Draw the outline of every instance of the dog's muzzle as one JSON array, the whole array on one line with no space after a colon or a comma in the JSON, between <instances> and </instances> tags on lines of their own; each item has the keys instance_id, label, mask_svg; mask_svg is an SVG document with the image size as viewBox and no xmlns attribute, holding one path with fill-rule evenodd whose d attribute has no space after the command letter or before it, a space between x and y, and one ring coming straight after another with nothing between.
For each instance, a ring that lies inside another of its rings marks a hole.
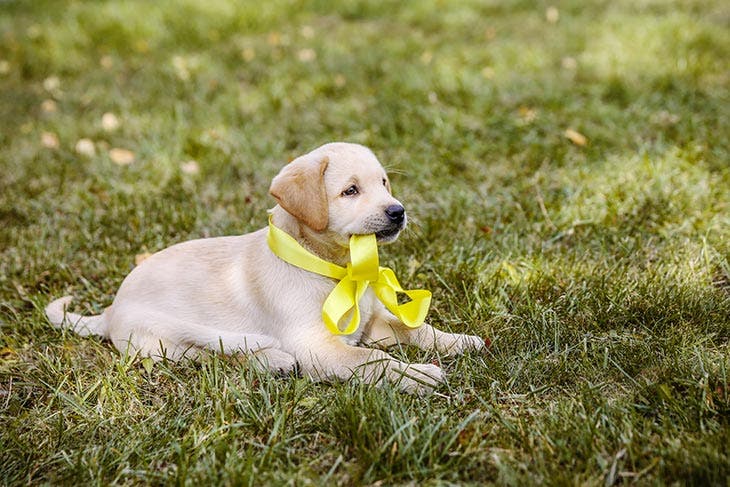
<instances>
[{"instance_id":1,"label":"dog's muzzle","mask_svg":"<svg viewBox=\"0 0 730 487\"><path fill-rule=\"evenodd\" d=\"M386 242L394 240L402 229L406 226L406 219L405 208L401 205L397 204L388 206L384 211L385 214L389 222L387 226L375 233L377 240L381 242Z\"/></svg>"}]
</instances>

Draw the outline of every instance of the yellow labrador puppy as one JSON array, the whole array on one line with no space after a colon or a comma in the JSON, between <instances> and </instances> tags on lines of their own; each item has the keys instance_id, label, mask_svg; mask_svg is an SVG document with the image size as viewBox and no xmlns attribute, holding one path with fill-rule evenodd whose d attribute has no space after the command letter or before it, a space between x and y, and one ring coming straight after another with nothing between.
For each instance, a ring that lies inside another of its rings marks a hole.
<instances>
[{"instance_id":1,"label":"yellow labrador puppy","mask_svg":"<svg viewBox=\"0 0 730 487\"><path fill-rule=\"evenodd\" d=\"M365 348L359 345L374 345L381 348L403 343L451 354L484 347L484 341L479 337L442 332L426 324L416 329L407 328L385 308L369 288L360 302L361 319L359 328L351 335L337 337L328 331L322 321L322 304L337 282L288 264L273 254L267 244L267 228L246 235L203 239L180 243L154 254L133 270L123 282L111 306L98 316L83 316L65 311L71 297L58 298L46 307L47 316L55 326L68 327L83 335L95 334L110 339L122 353L133 353L158 359L163 356L175 360L185 356L194 357L202 350L250 353L271 370L289 371L298 363L302 372L315 379L347 379L355 375L370 384L384 379L397 382L404 391L419 392L432 388L445 379L442 369L433 364L408 364L397 360L380 349ZM345 266L349 258L349 237L354 234L375 234L379 243L393 242L407 222L404 206L391 195L388 176L372 152L359 144L329 143L290 162L273 180L269 190L279 203L271 212L273 223L318 257Z\"/></svg>"}]
</instances>

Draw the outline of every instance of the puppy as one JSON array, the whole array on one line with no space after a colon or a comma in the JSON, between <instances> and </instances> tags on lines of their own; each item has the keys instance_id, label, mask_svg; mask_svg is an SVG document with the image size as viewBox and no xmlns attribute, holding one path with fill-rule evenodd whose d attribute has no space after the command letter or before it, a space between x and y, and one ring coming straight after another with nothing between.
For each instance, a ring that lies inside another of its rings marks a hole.
<instances>
[{"instance_id":1,"label":"puppy","mask_svg":"<svg viewBox=\"0 0 730 487\"><path fill-rule=\"evenodd\" d=\"M369 288L360 301L361 322L352 335L335 336L324 327L321 306L337 281L290 265L274 255L267 244L267 227L246 235L202 239L176 244L149 257L125 278L111 306L98 316L83 316L65 311L70 295L51 302L45 310L50 322L59 327L67 327L82 335L98 335L110 339L120 352L176 360L184 356L195 357L204 350L251 354L272 371L291 371L297 363L304 375L321 380L345 380L354 376L369 384L389 380L408 392L425 392L446 379L441 368L431 364L408 364L397 360L382 350L400 342L447 354L459 354L467 350L484 348L484 341L479 337L442 332L426 324L411 330L388 311ZM289 234L311 253L344 267L349 259L349 239L352 234L375 234L380 245L394 241L408 222L402 204L392 196L388 176L370 149L351 143L329 143L290 162L273 180L269 191L279 203L270 212L273 224Z\"/></svg>"}]
</instances>

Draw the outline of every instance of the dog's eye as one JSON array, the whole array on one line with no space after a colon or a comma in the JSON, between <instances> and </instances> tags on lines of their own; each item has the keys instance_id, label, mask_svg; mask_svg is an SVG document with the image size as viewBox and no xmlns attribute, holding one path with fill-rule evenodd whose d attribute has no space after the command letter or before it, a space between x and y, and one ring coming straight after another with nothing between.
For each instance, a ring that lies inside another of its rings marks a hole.
<instances>
[{"instance_id":1,"label":"dog's eye","mask_svg":"<svg viewBox=\"0 0 730 487\"><path fill-rule=\"evenodd\" d=\"M387 182L386 178L383 178L382 181L383 185L386 186L387 186Z\"/></svg>"},{"instance_id":2,"label":"dog's eye","mask_svg":"<svg viewBox=\"0 0 730 487\"><path fill-rule=\"evenodd\" d=\"M353 185L352 185L341 193L343 197L344 196L351 196L355 195L359 193L357 186Z\"/></svg>"}]
</instances>

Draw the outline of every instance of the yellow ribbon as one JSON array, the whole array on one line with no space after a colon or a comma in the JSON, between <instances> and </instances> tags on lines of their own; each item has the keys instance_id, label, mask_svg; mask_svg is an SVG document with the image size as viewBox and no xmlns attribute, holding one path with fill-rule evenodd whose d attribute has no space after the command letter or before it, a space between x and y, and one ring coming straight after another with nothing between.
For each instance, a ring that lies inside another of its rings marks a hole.
<instances>
[{"instance_id":1,"label":"yellow ribbon","mask_svg":"<svg viewBox=\"0 0 730 487\"><path fill-rule=\"evenodd\" d=\"M327 329L335 335L350 335L357 329L360 323L359 302L369 285L383 304L408 327L417 328L423 324L430 305L431 293L427 290L404 290L391 269L379 266L376 235L353 235L349 241L351 261L345 268L322 259L306 250L291 236L274 225L269 216L268 245L275 255L292 265L314 273L338 280L339 282L325 300L322 310L322 316ZM340 330L339 323L349 312L353 314L344 330ZM402 305L398 303L397 293L403 293L411 299Z\"/></svg>"}]
</instances>

